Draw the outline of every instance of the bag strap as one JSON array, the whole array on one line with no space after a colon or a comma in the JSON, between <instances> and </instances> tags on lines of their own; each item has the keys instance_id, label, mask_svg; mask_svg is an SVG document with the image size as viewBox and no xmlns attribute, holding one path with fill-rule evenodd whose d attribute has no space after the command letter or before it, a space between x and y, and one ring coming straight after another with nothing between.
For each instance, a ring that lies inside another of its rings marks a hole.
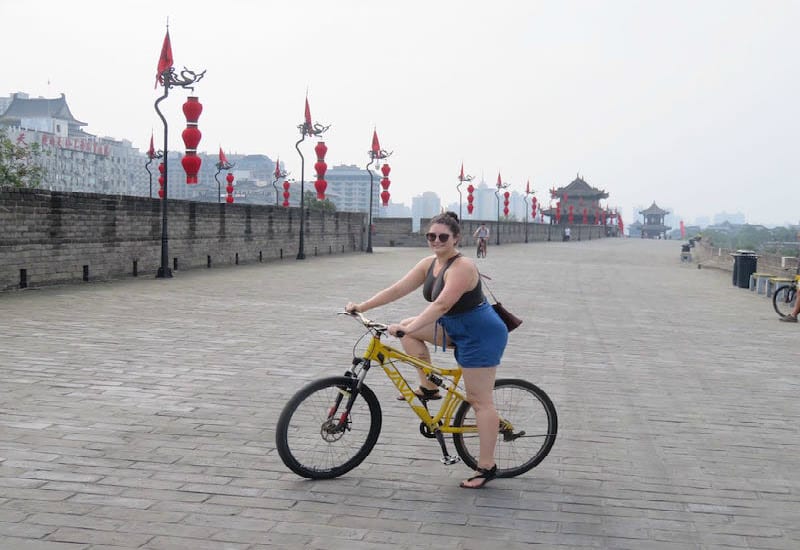
<instances>
[{"instance_id":1,"label":"bag strap","mask_svg":"<svg viewBox=\"0 0 800 550\"><path fill-rule=\"evenodd\" d=\"M498 303L498 301L491 289L485 282L484 285L483 285L489 293L495 303ZM488 276L478 271L479 275L479 277L485 280L493 280Z\"/></svg>"}]
</instances>

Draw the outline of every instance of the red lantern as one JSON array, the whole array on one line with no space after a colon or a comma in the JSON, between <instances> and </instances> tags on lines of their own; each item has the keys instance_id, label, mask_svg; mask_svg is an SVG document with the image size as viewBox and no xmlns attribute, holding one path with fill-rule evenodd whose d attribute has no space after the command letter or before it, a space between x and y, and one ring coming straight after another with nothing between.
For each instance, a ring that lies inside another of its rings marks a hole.
<instances>
[{"instance_id":1,"label":"red lantern","mask_svg":"<svg viewBox=\"0 0 800 550\"><path fill-rule=\"evenodd\" d=\"M183 106L183 111L187 121L187 127L182 133L182 137L184 141L186 149L186 154L182 160L182 164L187 176L186 184L197 184L198 180L197 176L201 167L202 161L197 155L197 148L201 139L202 135L197 126L197 122L202 111L203 107L198 98L194 96L189 96Z\"/></svg>"},{"instance_id":2,"label":"red lantern","mask_svg":"<svg viewBox=\"0 0 800 550\"><path fill-rule=\"evenodd\" d=\"M380 182L384 192L381 193L382 205L384 207L388 206L390 197L390 193L388 191L391 182L388 176L391 170L389 164L382 164L381 170L383 177Z\"/></svg>"},{"instance_id":3,"label":"red lantern","mask_svg":"<svg viewBox=\"0 0 800 550\"><path fill-rule=\"evenodd\" d=\"M532 217L534 221L535 221L537 209L537 198L535 197L533 197L532 202Z\"/></svg>"},{"instance_id":4,"label":"red lantern","mask_svg":"<svg viewBox=\"0 0 800 550\"><path fill-rule=\"evenodd\" d=\"M557 224L560 224L561 216L561 203L559 200L556 204L556 220Z\"/></svg>"},{"instance_id":5,"label":"red lantern","mask_svg":"<svg viewBox=\"0 0 800 550\"><path fill-rule=\"evenodd\" d=\"M469 184L467 188L468 194L467 198L468 204L467 209L469 214L473 214L472 213L474 209L473 201L474 201L473 193L475 189L473 185Z\"/></svg>"},{"instance_id":6,"label":"red lantern","mask_svg":"<svg viewBox=\"0 0 800 550\"><path fill-rule=\"evenodd\" d=\"M573 224L574 217L573 212L573 205L569 205L568 210L568 222L569 224Z\"/></svg>"},{"instance_id":7,"label":"red lantern","mask_svg":"<svg viewBox=\"0 0 800 550\"><path fill-rule=\"evenodd\" d=\"M510 194L507 190L505 193L504 191L504 209L503 211L505 216L508 217L509 211L509 200Z\"/></svg>"},{"instance_id":8,"label":"red lantern","mask_svg":"<svg viewBox=\"0 0 800 550\"><path fill-rule=\"evenodd\" d=\"M587 220L588 218L587 213L587 209L585 208L583 208L583 219L582 223L585 225L587 224Z\"/></svg>"},{"instance_id":9,"label":"red lantern","mask_svg":"<svg viewBox=\"0 0 800 550\"><path fill-rule=\"evenodd\" d=\"M324 161L324 159L328 149L324 142L320 141L315 147L315 152L317 156L317 161L315 164L315 170L317 174L317 179L315 183L315 187L317 194L317 200L325 200L325 191L327 187L327 183L324 177L327 170L327 165Z\"/></svg>"},{"instance_id":10,"label":"red lantern","mask_svg":"<svg viewBox=\"0 0 800 550\"><path fill-rule=\"evenodd\" d=\"M474 205L471 203L470 202L467 206L468 213L471 215L474 209Z\"/></svg>"},{"instance_id":11,"label":"red lantern","mask_svg":"<svg viewBox=\"0 0 800 550\"><path fill-rule=\"evenodd\" d=\"M233 184L234 178L233 174L229 172L226 177L227 184L226 189L227 194L226 201L229 204L234 202L233 192L234 190Z\"/></svg>"},{"instance_id":12,"label":"red lantern","mask_svg":"<svg viewBox=\"0 0 800 550\"><path fill-rule=\"evenodd\" d=\"M196 150L200 141L202 137L202 134L199 129L195 126L188 126L182 133L182 138L185 144L186 150Z\"/></svg>"},{"instance_id":13,"label":"red lantern","mask_svg":"<svg viewBox=\"0 0 800 550\"><path fill-rule=\"evenodd\" d=\"M283 194L284 200L282 204L283 207L287 207L289 206L289 202L290 192L289 193L290 186L290 182L288 181L284 181L283 184L284 191Z\"/></svg>"},{"instance_id":14,"label":"red lantern","mask_svg":"<svg viewBox=\"0 0 800 550\"><path fill-rule=\"evenodd\" d=\"M192 123L196 124L202 112L203 108L202 104L199 101L198 97L194 96L189 96L186 101L183 105L183 111L188 123Z\"/></svg>"}]
</instances>

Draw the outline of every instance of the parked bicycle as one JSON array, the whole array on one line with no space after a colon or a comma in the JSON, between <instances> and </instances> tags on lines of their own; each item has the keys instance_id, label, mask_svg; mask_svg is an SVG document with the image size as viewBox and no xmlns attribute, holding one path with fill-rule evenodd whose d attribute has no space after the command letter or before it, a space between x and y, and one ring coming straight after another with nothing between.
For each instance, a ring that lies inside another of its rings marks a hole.
<instances>
[{"instance_id":1,"label":"parked bicycle","mask_svg":"<svg viewBox=\"0 0 800 550\"><path fill-rule=\"evenodd\" d=\"M419 431L426 438L437 439L442 453L441 463L448 465L463 461L470 469L478 468L479 444L475 414L460 385L462 374L461 367L437 367L385 344L381 339L388 332L388 325L369 320L359 312L345 313L362 323L371 339L363 355L354 354L351 366L342 376L331 376L314 381L299 390L286 404L279 418L276 431L276 446L283 463L299 476L315 479L331 479L347 473L365 460L377 443L382 423L382 410L377 396L364 382L372 366L379 365L420 420ZM519 379L496 379L493 399L500 418L496 451L497 477L512 477L525 473L540 463L551 450L557 435L557 413L552 401L542 389L527 381ZM398 367L421 368L428 379L442 389L444 394L438 411L429 411L427 399L416 395ZM450 455L444 437L450 433L458 456Z\"/></svg>"}]
</instances>

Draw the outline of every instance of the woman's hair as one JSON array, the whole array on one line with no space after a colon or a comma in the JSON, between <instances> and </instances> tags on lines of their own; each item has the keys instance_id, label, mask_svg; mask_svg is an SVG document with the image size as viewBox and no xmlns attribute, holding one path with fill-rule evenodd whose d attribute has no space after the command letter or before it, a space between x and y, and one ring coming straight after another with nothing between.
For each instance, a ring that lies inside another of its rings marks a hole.
<instances>
[{"instance_id":1,"label":"woman's hair","mask_svg":"<svg viewBox=\"0 0 800 550\"><path fill-rule=\"evenodd\" d=\"M439 224L444 224L449 228L455 237L459 236L461 232L457 214L451 211L447 211L434 217L430 221L430 225Z\"/></svg>"}]
</instances>

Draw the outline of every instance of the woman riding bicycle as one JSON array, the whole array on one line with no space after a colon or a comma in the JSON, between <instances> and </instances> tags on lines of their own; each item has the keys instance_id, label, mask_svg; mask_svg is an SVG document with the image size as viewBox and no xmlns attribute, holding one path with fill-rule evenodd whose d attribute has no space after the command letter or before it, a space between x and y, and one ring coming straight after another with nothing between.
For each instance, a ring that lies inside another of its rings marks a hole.
<instances>
[{"instance_id":1,"label":"woman riding bicycle","mask_svg":"<svg viewBox=\"0 0 800 550\"><path fill-rule=\"evenodd\" d=\"M497 476L494 455L497 438L499 417L492 399L496 372L508 339L506 326L486 300L483 294L478 270L473 261L461 255L456 249L461 232L456 213L448 212L432 218L426 237L434 254L421 260L401 279L362 303L347 303L346 310L363 312L397 300L422 286L424 297L431 303L418 315L389 326L389 333L396 336L402 331L401 342L405 352L430 363L430 354L426 343L454 347L456 360L462 368L467 397L475 412L480 442L480 449L477 474L460 483L463 488L480 488ZM420 373L420 384L418 396L424 399L439 399L438 389Z\"/></svg>"}]
</instances>

